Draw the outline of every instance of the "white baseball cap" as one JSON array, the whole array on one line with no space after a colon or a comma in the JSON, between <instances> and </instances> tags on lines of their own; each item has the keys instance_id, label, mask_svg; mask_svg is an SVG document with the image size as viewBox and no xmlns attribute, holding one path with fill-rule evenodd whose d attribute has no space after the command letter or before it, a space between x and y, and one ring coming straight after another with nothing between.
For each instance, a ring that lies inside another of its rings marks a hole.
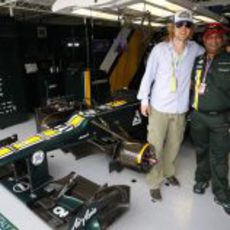
<instances>
[{"instance_id":1,"label":"white baseball cap","mask_svg":"<svg viewBox=\"0 0 230 230\"><path fill-rule=\"evenodd\" d=\"M174 23L176 23L180 22L185 21L193 23L192 12L187 10L186 11L184 10L182 11L180 11L176 12L175 16L174 17Z\"/></svg>"}]
</instances>

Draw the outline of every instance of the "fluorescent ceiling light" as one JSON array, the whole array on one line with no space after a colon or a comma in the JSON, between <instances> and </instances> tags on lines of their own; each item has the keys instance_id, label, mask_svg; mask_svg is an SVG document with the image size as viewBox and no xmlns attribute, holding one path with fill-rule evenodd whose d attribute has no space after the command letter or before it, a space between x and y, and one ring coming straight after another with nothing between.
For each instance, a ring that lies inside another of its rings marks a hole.
<instances>
[{"instance_id":1,"label":"fluorescent ceiling light","mask_svg":"<svg viewBox=\"0 0 230 230\"><path fill-rule=\"evenodd\" d=\"M79 47L80 45L80 43L76 42L68 42L67 45L67 47Z\"/></svg>"},{"instance_id":2,"label":"fluorescent ceiling light","mask_svg":"<svg viewBox=\"0 0 230 230\"><path fill-rule=\"evenodd\" d=\"M161 23L151 22L150 21L150 25L153 27L164 27L165 25Z\"/></svg>"},{"instance_id":3,"label":"fluorescent ceiling light","mask_svg":"<svg viewBox=\"0 0 230 230\"><path fill-rule=\"evenodd\" d=\"M52 11L57 12L70 12L74 9L81 8L90 8L96 10L96 9L109 8L118 8L123 6L124 4L129 3L132 1L130 0L56 0L52 6Z\"/></svg>"},{"instance_id":4,"label":"fluorescent ceiling light","mask_svg":"<svg viewBox=\"0 0 230 230\"><path fill-rule=\"evenodd\" d=\"M150 26L155 27L164 27L165 25L161 23L154 22L150 22L150 25ZM136 20L132 22L135 24L141 25L141 21L140 20ZM148 26L149 24L149 22L148 21L144 21L143 25L146 26Z\"/></svg>"},{"instance_id":5,"label":"fluorescent ceiling light","mask_svg":"<svg viewBox=\"0 0 230 230\"><path fill-rule=\"evenodd\" d=\"M195 24L200 22L200 20L195 19L194 17L193 20L194 25Z\"/></svg>"},{"instance_id":6,"label":"fluorescent ceiling light","mask_svg":"<svg viewBox=\"0 0 230 230\"><path fill-rule=\"evenodd\" d=\"M199 16L194 16L195 19L205 22L209 23L214 22L218 22L214 19L209 17L198 15Z\"/></svg>"},{"instance_id":7,"label":"fluorescent ceiling light","mask_svg":"<svg viewBox=\"0 0 230 230\"><path fill-rule=\"evenodd\" d=\"M57 12L69 7L76 7L83 8L99 6L105 4L109 2L111 2L111 0L102 0L98 1L92 0L56 0L52 7L52 11Z\"/></svg>"},{"instance_id":8,"label":"fluorescent ceiling light","mask_svg":"<svg viewBox=\"0 0 230 230\"><path fill-rule=\"evenodd\" d=\"M75 9L77 10L73 10L72 13L77 15L82 16L96 18L107 20L117 21L118 19L118 15L106 13L98 11L91 10L85 9Z\"/></svg>"},{"instance_id":9,"label":"fluorescent ceiling light","mask_svg":"<svg viewBox=\"0 0 230 230\"><path fill-rule=\"evenodd\" d=\"M172 3L167 1L168 0L146 0L146 2L151 3L155 5L161 6L167 9L175 12L176 11L185 10L187 9L177 4Z\"/></svg>"},{"instance_id":10,"label":"fluorescent ceiling light","mask_svg":"<svg viewBox=\"0 0 230 230\"><path fill-rule=\"evenodd\" d=\"M154 15L162 17L167 17L173 15L173 13L169 11L147 4L143 3L136 3L138 4L134 4L127 7L133 10L144 12L149 11L151 15Z\"/></svg>"}]
</instances>

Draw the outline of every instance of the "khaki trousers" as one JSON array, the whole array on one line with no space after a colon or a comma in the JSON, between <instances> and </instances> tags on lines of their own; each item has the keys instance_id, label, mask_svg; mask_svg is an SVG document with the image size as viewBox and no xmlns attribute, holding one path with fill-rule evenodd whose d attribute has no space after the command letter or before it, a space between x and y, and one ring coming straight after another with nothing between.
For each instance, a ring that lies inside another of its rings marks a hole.
<instances>
[{"instance_id":1,"label":"khaki trousers","mask_svg":"<svg viewBox=\"0 0 230 230\"><path fill-rule=\"evenodd\" d=\"M153 145L156 151L156 155L159 161L157 165L153 167L147 175L147 182L151 189L155 189L159 188L165 177L169 177L175 175L175 163L176 157L179 151L181 143L183 139L184 132L185 126L185 114L172 114L159 112L152 108L149 115L148 134L148 139L149 143Z\"/></svg>"}]
</instances>

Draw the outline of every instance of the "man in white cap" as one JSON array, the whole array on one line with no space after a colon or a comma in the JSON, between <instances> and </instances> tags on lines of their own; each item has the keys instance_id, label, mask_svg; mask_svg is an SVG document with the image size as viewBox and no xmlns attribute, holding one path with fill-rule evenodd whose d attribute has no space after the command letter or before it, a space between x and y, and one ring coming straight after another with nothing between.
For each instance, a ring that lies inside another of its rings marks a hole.
<instances>
[{"instance_id":1,"label":"man in white cap","mask_svg":"<svg viewBox=\"0 0 230 230\"><path fill-rule=\"evenodd\" d=\"M137 98L141 101L141 112L144 116L148 116L149 123L148 126L148 139L149 143L155 146L157 156L159 160L159 164L152 169L147 176L147 181L150 187L150 194L153 200L162 200L160 187L165 178L169 184L179 186L179 182L175 176L175 160L178 153L183 136L185 125L185 114L188 110L189 102L190 78L193 64L196 57L204 52L203 48L193 41L189 41L193 32L193 21L191 11L180 11L175 14L173 22L169 28L167 40L156 45L151 52L147 64L146 70L142 80Z\"/></svg>"}]
</instances>

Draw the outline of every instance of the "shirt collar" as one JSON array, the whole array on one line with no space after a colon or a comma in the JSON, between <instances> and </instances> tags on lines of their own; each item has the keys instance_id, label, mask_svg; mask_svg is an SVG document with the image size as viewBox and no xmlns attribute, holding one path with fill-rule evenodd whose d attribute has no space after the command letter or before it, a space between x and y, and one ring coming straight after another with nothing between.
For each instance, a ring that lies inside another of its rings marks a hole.
<instances>
[{"instance_id":1,"label":"shirt collar","mask_svg":"<svg viewBox=\"0 0 230 230\"><path fill-rule=\"evenodd\" d=\"M192 44L191 41L188 40L186 43L185 49L188 48L190 48L191 44ZM173 42L171 41L168 42L168 46L172 51L173 47Z\"/></svg>"}]
</instances>

